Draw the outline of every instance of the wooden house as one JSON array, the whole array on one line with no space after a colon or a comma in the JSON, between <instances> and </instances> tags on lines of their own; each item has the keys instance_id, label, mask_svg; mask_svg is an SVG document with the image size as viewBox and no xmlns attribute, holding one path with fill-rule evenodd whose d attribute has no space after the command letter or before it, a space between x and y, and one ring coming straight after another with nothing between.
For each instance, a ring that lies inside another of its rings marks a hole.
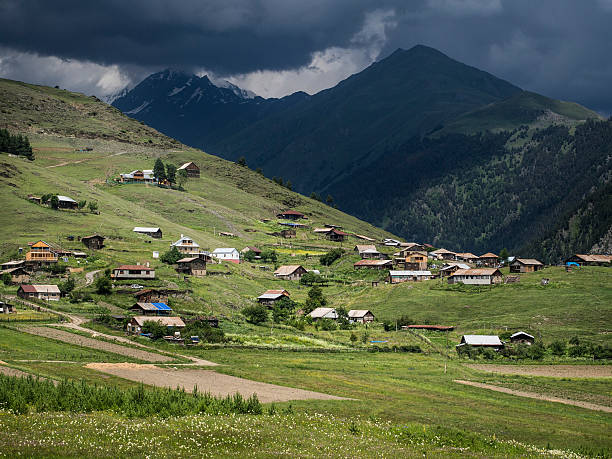
<instances>
[{"instance_id":1,"label":"wooden house","mask_svg":"<svg viewBox=\"0 0 612 459\"><path fill-rule=\"evenodd\" d=\"M207 272L206 268L207 264L205 259L198 257L186 257L188 258L183 258L177 261L177 272L198 277L205 277Z\"/></svg>"},{"instance_id":2,"label":"wooden house","mask_svg":"<svg viewBox=\"0 0 612 459\"><path fill-rule=\"evenodd\" d=\"M426 280L430 280L432 277L432 273L427 270L390 270L388 280L391 284L395 284L405 282L417 282Z\"/></svg>"},{"instance_id":3,"label":"wooden house","mask_svg":"<svg viewBox=\"0 0 612 459\"><path fill-rule=\"evenodd\" d=\"M306 269L300 265L284 265L279 267L275 272L274 270L274 276L281 279L290 280L300 280L303 275L307 273Z\"/></svg>"},{"instance_id":4,"label":"wooden house","mask_svg":"<svg viewBox=\"0 0 612 459\"><path fill-rule=\"evenodd\" d=\"M405 254L411 252L427 252L427 249L425 245L417 243L412 242L409 242L405 243L400 243L401 252Z\"/></svg>"},{"instance_id":5,"label":"wooden house","mask_svg":"<svg viewBox=\"0 0 612 459\"><path fill-rule=\"evenodd\" d=\"M0 266L0 270L4 270L21 267L25 268L26 264L25 260L11 260L11 261L3 263Z\"/></svg>"},{"instance_id":6,"label":"wooden house","mask_svg":"<svg viewBox=\"0 0 612 459\"><path fill-rule=\"evenodd\" d=\"M325 237L329 240L335 242L342 242L348 237L348 233L346 233L337 229L333 228L330 231L325 234Z\"/></svg>"},{"instance_id":7,"label":"wooden house","mask_svg":"<svg viewBox=\"0 0 612 459\"><path fill-rule=\"evenodd\" d=\"M395 263L397 267L407 270L426 270L428 263L428 257L427 252L400 251L400 258L395 258Z\"/></svg>"},{"instance_id":8,"label":"wooden house","mask_svg":"<svg viewBox=\"0 0 612 459\"><path fill-rule=\"evenodd\" d=\"M16 308L12 305L3 301L0 300L0 313L5 314L15 313L16 312Z\"/></svg>"},{"instance_id":9,"label":"wooden house","mask_svg":"<svg viewBox=\"0 0 612 459\"><path fill-rule=\"evenodd\" d=\"M304 214L294 210L287 210L276 215L276 217L280 219L295 220L304 219L305 215Z\"/></svg>"},{"instance_id":10,"label":"wooden house","mask_svg":"<svg viewBox=\"0 0 612 459\"><path fill-rule=\"evenodd\" d=\"M131 319L126 328L129 333L140 334L142 331L145 322L151 321L166 326L169 334L178 329L184 328L185 324L180 317L158 316L136 316Z\"/></svg>"},{"instance_id":11,"label":"wooden house","mask_svg":"<svg viewBox=\"0 0 612 459\"><path fill-rule=\"evenodd\" d=\"M152 303L138 302L128 309L131 311L135 311L141 315L169 315L172 313L172 309L165 303L157 302L159 303Z\"/></svg>"},{"instance_id":12,"label":"wooden house","mask_svg":"<svg viewBox=\"0 0 612 459\"><path fill-rule=\"evenodd\" d=\"M475 269L460 269L456 271L448 277L448 284L462 283L468 285L488 285L497 284L502 282L502 272L495 268L479 268Z\"/></svg>"},{"instance_id":13,"label":"wooden house","mask_svg":"<svg viewBox=\"0 0 612 459\"><path fill-rule=\"evenodd\" d=\"M447 262L449 263L445 263L439 271L441 277L445 277L449 276L455 272L460 269L465 270L470 269L470 266L464 263L456 262Z\"/></svg>"},{"instance_id":14,"label":"wooden house","mask_svg":"<svg viewBox=\"0 0 612 459\"><path fill-rule=\"evenodd\" d=\"M457 254L454 252L441 248L430 252L430 254L440 260L455 260Z\"/></svg>"},{"instance_id":15,"label":"wooden house","mask_svg":"<svg viewBox=\"0 0 612 459\"><path fill-rule=\"evenodd\" d=\"M155 279L155 270L150 267L142 265L122 265L118 267L113 269L112 277L117 280L132 279Z\"/></svg>"},{"instance_id":16,"label":"wooden house","mask_svg":"<svg viewBox=\"0 0 612 459\"><path fill-rule=\"evenodd\" d=\"M253 252L255 256L261 256L262 250L254 246L248 246L243 249L242 249L241 253L244 253Z\"/></svg>"},{"instance_id":17,"label":"wooden house","mask_svg":"<svg viewBox=\"0 0 612 459\"><path fill-rule=\"evenodd\" d=\"M511 274L512 273L526 273L538 271L544 268L544 264L539 261L535 259L525 259L517 258L509 264Z\"/></svg>"},{"instance_id":18,"label":"wooden house","mask_svg":"<svg viewBox=\"0 0 612 459\"><path fill-rule=\"evenodd\" d=\"M17 291L17 296L26 299L35 298L47 301L59 301L60 299L61 293L57 285L33 285L21 284Z\"/></svg>"},{"instance_id":19,"label":"wooden house","mask_svg":"<svg viewBox=\"0 0 612 459\"><path fill-rule=\"evenodd\" d=\"M467 252L465 253L456 253L456 257L455 257L457 261L463 261L469 263L474 263L474 264L479 260L478 256L472 253Z\"/></svg>"},{"instance_id":20,"label":"wooden house","mask_svg":"<svg viewBox=\"0 0 612 459\"><path fill-rule=\"evenodd\" d=\"M30 274L26 271L24 267L16 267L0 271L0 275L8 274L10 276L12 284L25 283L30 283Z\"/></svg>"},{"instance_id":21,"label":"wooden house","mask_svg":"<svg viewBox=\"0 0 612 459\"><path fill-rule=\"evenodd\" d=\"M158 227L134 227L133 232L144 234L145 234L153 238L161 239L162 237L162 230Z\"/></svg>"},{"instance_id":22,"label":"wooden house","mask_svg":"<svg viewBox=\"0 0 612 459\"><path fill-rule=\"evenodd\" d=\"M177 171L181 170L185 170L188 178L199 178L200 176L200 168L193 162L187 162L180 166L177 170Z\"/></svg>"},{"instance_id":23,"label":"wooden house","mask_svg":"<svg viewBox=\"0 0 612 459\"><path fill-rule=\"evenodd\" d=\"M385 269L389 269L393 267L393 262L390 260L363 259L362 259L354 264L354 269L376 269L380 270Z\"/></svg>"},{"instance_id":24,"label":"wooden house","mask_svg":"<svg viewBox=\"0 0 612 459\"><path fill-rule=\"evenodd\" d=\"M365 245L356 245L353 250L358 253L362 259L380 259L384 258L383 254L377 250L375 245L371 244Z\"/></svg>"},{"instance_id":25,"label":"wooden house","mask_svg":"<svg viewBox=\"0 0 612 459\"><path fill-rule=\"evenodd\" d=\"M200 246L189 237L182 234L181 235L180 239L175 242L171 244L171 247L176 247L179 253L183 255L192 256L198 256L200 252Z\"/></svg>"},{"instance_id":26,"label":"wooden house","mask_svg":"<svg viewBox=\"0 0 612 459\"><path fill-rule=\"evenodd\" d=\"M81 242L89 249L94 250L98 250L104 247L105 237L95 234L94 235L82 237Z\"/></svg>"},{"instance_id":27,"label":"wooden house","mask_svg":"<svg viewBox=\"0 0 612 459\"><path fill-rule=\"evenodd\" d=\"M154 302L163 303L168 303L169 296L166 290L149 289L144 289L135 293L134 296L138 302L147 303L156 303Z\"/></svg>"},{"instance_id":28,"label":"wooden house","mask_svg":"<svg viewBox=\"0 0 612 459\"><path fill-rule=\"evenodd\" d=\"M280 231L280 236L286 239L293 238L297 237L296 236L296 230L292 229L284 229Z\"/></svg>"},{"instance_id":29,"label":"wooden house","mask_svg":"<svg viewBox=\"0 0 612 459\"><path fill-rule=\"evenodd\" d=\"M479 257L478 263L483 266L490 267L498 267L500 262L499 257L493 253L489 252Z\"/></svg>"},{"instance_id":30,"label":"wooden house","mask_svg":"<svg viewBox=\"0 0 612 459\"><path fill-rule=\"evenodd\" d=\"M30 246L30 251L26 255L26 264L31 265L47 265L59 262L57 253L53 250L52 246L44 241L40 240Z\"/></svg>"},{"instance_id":31,"label":"wooden house","mask_svg":"<svg viewBox=\"0 0 612 459\"><path fill-rule=\"evenodd\" d=\"M489 347L498 350L503 348L504 344L497 335L463 335L460 342L456 347L459 348L463 346L485 347Z\"/></svg>"},{"instance_id":32,"label":"wooden house","mask_svg":"<svg viewBox=\"0 0 612 459\"><path fill-rule=\"evenodd\" d=\"M290 296L289 292L283 289L284 290L268 290L258 297L257 300L260 304L263 304L271 307L279 300L286 297L288 298Z\"/></svg>"},{"instance_id":33,"label":"wooden house","mask_svg":"<svg viewBox=\"0 0 612 459\"><path fill-rule=\"evenodd\" d=\"M511 343L532 345L533 344L535 340L534 336L522 331L520 331L511 335L510 338Z\"/></svg>"},{"instance_id":34,"label":"wooden house","mask_svg":"<svg viewBox=\"0 0 612 459\"><path fill-rule=\"evenodd\" d=\"M575 263L581 266L596 266L607 265L612 263L612 255L597 255L579 254L575 254L566 260L565 259L565 263Z\"/></svg>"},{"instance_id":35,"label":"wooden house","mask_svg":"<svg viewBox=\"0 0 612 459\"><path fill-rule=\"evenodd\" d=\"M78 202L73 199L69 197L61 195L58 195L58 208L63 209L77 209L78 207Z\"/></svg>"},{"instance_id":36,"label":"wooden house","mask_svg":"<svg viewBox=\"0 0 612 459\"><path fill-rule=\"evenodd\" d=\"M338 317L337 311L333 308L320 307L313 310L309 315L313 320L325 319L336 320Z\"/></svg>"},{"instance_id":37,"label":"wooden house","mask_svg":"<svg viewBox=\"0 0 612 459\"><path fill-rule=\"evenodd\" d=\"M348 313L348 318L349 322L354 323L360 323L364 324L373 322L375 319L375 317L371 311L367 310L349 310Z\"/></svg>"}]
</instances>

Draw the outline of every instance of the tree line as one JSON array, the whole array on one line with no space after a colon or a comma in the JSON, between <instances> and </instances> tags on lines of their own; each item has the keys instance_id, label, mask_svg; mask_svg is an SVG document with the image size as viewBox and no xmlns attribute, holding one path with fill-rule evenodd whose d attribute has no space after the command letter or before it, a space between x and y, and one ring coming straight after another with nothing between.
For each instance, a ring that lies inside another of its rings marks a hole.
<instances>
[{"instance_id":1,"label":"tree line","mask_svg":"<svg viewBox=\"0 0 612 459\"><path fill-rule=\"evenodd\" d=\"M0 151L21 156L24 156L30 160L35 160L34 155L28 137L20 134L13 135L6 129L0 129Z\"/></svg>"}]
</instances>

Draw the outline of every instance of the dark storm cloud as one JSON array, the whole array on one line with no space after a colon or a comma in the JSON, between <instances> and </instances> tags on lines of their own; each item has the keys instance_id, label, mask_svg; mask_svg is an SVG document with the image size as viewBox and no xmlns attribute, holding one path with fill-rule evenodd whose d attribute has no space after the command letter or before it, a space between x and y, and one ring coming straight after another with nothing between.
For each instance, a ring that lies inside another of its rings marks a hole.
<instances>
[{"instance_id":1,"label":"dark storm cloud","mask_svg":"<svg viewBox=\"0 0 612 459\"><path fill-rule=\"evenodd\" d=\"M358 0L311 1L273 0L248 1L244 0L180 1L144 0L93 2L78 0L62 0L50 2L46 0L5 0L0 8L0 43L20 51L34 51L40 54L85 60L108 64L134 64L151 67L167 66L186 67L204 66L219 73L242 73L262 69L286 69L308 64L312 52L346 44L362 24L365 11L375 8L372 1Z\"/></svg>"},{"instance_id":2,"label":"dark storm cloud","mask_svg":"<svg viewBox=\"0 0 612 459\"><path fill-rule=\"evenodd\" d=\"M576 101L605 113L612 113L612 62L612 0L419 0L221 0L195 1L145 0L92 2L86 1L0 0L0 76L3 70L2 51L55 57L112 66L136 79L134 68L144 71L172 67L207 70L222 75L241 75L257 92L258 76L244 77L258 71L275 71L291 70L284 78L314 89L318 86L310 81L328 70L327 81L346 77L337 67L322 65L311 72L314 54L333 48L335 56L344 53L357 71L369 63L357 49L369 46L363 41L366 19L377 10L389 11L393 18L384 32L376 35L385 39L377 49L382 57L399 47L408 48L419 43L437 48L456 59L483 69L524 88L557 98ZM15 75L10 66L5 58L4 74ZM39 71L44 74L46 67L41 64ZM270 80L269 72L260 77Z\"/></svg>"}]
</instances>

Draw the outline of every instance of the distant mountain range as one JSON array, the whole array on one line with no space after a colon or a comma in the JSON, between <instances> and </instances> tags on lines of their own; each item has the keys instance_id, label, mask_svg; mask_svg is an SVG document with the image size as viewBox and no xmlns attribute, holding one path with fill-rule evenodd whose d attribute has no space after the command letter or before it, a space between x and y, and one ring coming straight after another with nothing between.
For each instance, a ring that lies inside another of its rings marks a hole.
<instances>
[{"instance_id":1,"label":"distant mountain range","mask_svg":"<svg viewBox=\"0 0 612 459\"><path fill-rule=\"evenodd\" d=\"M129 92L113 101L113 105L128 115L186 143L233 161L244 156L250 168L262 168L266 176L289 179L298 192L332 196L339 208L410 239L471 251L507 248L534 251L533 242L554 227L562 228L567 222L558 220L610 180L610 149L590 137L609 127L597 114L577 104L559 101L525 91L492 75L456 61L434 49L422 45L406 50L399 50L327 90L312 95L297 93L278 99L264 99L230 84L211 82L209 78L169 70L151 75Z\"/></svg>"}]
</instances>

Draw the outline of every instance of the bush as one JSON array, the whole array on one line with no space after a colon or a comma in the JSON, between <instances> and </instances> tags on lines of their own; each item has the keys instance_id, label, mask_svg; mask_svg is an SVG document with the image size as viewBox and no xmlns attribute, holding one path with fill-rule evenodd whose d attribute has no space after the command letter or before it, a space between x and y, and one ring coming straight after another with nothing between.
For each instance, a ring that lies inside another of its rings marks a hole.
<instances>
[{"instance_id":1,"label":"bush","mask_svg":"<svg viewBox=\"0 0 612 459\"><path fill-rule=\"evenodd\" d=\"M303 275L300 279L300 284L302 285L311 286L315 284L320 284L324 283L323 277L312 272L307 272L307 273Z\"/></svg>"},{"instance_id":2,"label":"bush","mask_svg":"<svg viewBox=\"0 0 612 459\"><path fill-rule=\"evenodd\" d=\"M335 321L330 319L321 319L317 321L317 322L319 329L323 330L324 331L333 331L337 329L337 325Z\"/></svg>"},{"instance_id":3,"label":"bush","mask_svg":"<svg viewBox=\"0 0 612 459\"><path fill-rule=\"evenodd\" d=\"M75 288L76 284L73 278L72 277L68 277L68 279L64 282L60 283L58 287L63 295L66 295L70 293Z\"/></svg>"},{"instance_id":4,"label":"bush","mask_svg":"<svg viewBox=\"0 0 612 459\"><path fill-rule=\"evenodd\" d=\"M182 256L176 247L177 246L173 246L172 248L163 254L160 258L160 260L164 263L171 265L175 264L179 259L183 258Z\"/></svg>"},{"instance_id":5,"label":"bush","mask_svg":"<svg viewBox=\"0 0 612 459\"><path fill-rule=\"evenodd\" d=\"M344 250L340 248L336 248L319 257L320 263L326 266L330 266L333 262L340 258L344 253Z\"/></svg>"},{"instance_id":6,"label":"bush","mask_svg":"<svg viewBox=\"0 0 612 459\"><path fill-rule=\"evenodd\" d=\"M529 347L527 354L530 359L535 360L540 360L544 357L545 351L545 350L544 346L540 343L535 343L530 346Z\"/></svg>"},{"instance_id":7,"label":"bush","mask_svg":"<svg viewBox=\"0 0 612 459\"><path fill-rule=\"evenodd\" d=\"M565 342L560 340L558 340L553 342L548 346L551 351L552 354L557 356L561 356L565 355L567 346Z\"/></svg>"},{"instance_id":8,"label":"bush","mask_svg":"<svg viewBox=\"0 0 612 459\"><path fill-rule=\"evenodd\" d=\"M151 339L156 340L160 339L169 334L168 327L161 324L152 320L145 320L142 327L142 333L151 335Z\"/></svg>"},{"instance_id":9,"label":"bush","mask_svg":"<svg viewBox=\"0 0 612 459\"><path fill-rule=\"evenodd\" d=\"M223 330L219 328L211 327L207 321L203 321L197 320L185 327L182 332L183 337L198 336L201 341L209 343L222 343L227 341Z\"/></svg>"},{"instance_id":10,"label":"bush","mask_svg":"<svg viewBox=\"0 0 612 459\"><path fill-rule=\"evenodd\" d=\"M107 295L111 293L112 289L112 284L111 280L110 275L106 275L96 278L95 284L96 292L103 295Z\"/></svg>"},{"instance_id":11,"label":"bush","mask_svg":"<svg viewBox=\"0 0 612 459\"><path fill-rule=\"evenodd\" d=\"M273 250L264 250L266 251L262 251L261 255L260 255L263 261L267 262L274 263L276 262L278 258L277 253Z\"/></svg>"},{"instance_id":12,"label":"bush","mask_svg":"<svg viewBox=\"0 0 612 459\"><path fill-rule=\"evenodd\" d=\"M268 311L266 306L262 305L253 306L247 307L242 310L242 313L245 317L247 321L251 323L256 325L264 322L268 320Z\"/></svg>"},{"instance_id":13,"label":"bush","mask_svg":"<svg viewBox=\"0 0 612 459\"><path fill-rule=\"evenodd\" d=\"M304 311L307 314L311 312L315 309L319 307L324 307L327 303L327 302L324 296L321 288L317 286L313 286L308 293L308 297L305 302Z\"/></svg>"},{"instance_id":14,"label":"bush","mask_svg":"<svg viewBox=\"0 0 612 459\"><path fill-rule=\"evenodd\" d=\"M9 274L11 273L3 273L1 277L2 281L4 285L11 285L12 283L12 276Z\"/></svg>"}]
</instances>

